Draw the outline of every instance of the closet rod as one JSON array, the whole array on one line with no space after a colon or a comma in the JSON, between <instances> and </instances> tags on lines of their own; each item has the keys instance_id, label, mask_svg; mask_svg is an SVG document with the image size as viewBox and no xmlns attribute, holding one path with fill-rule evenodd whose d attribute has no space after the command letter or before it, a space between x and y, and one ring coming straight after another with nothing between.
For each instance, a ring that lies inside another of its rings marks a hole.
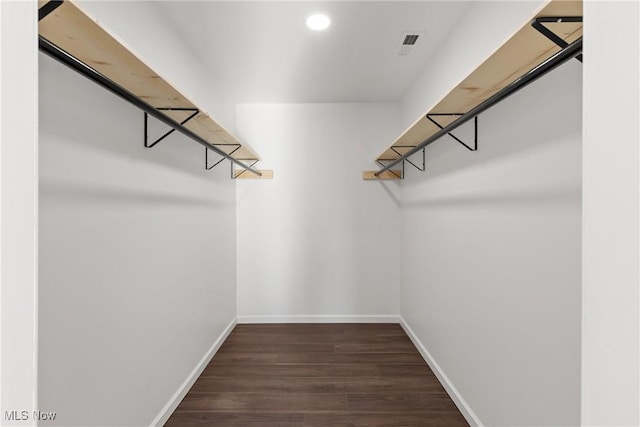
<instances>
[{"instance_id":1,"label":"closet rod","mask_svg":"<svg viewBox=\"0 0 640 427\"><path fill-rule=\"evenodd\" d=\"M234 163L243 169L251 172L259 176L263 176L261 172L243 163L221 150L179 123L168 117L126 90L88 65L84 63L52 43L42 36L39 36L39 49L79 73L127 101L169 126Z\"/></svg>"},{"instance_id":2,"label":"closet rod","mask_svg":"<svg viewBox=\"0 0 640 427\"><path fill-rule=\"evenodd\" d=\"M582 53L582 37L581 37L549 58L545 61L522 76L451 123L444 127L397 159L392 161L373 175L378 176L422 149L441 137L449 133L458 127L526 86L571 59Z\"/></svg>"}]
</instances>

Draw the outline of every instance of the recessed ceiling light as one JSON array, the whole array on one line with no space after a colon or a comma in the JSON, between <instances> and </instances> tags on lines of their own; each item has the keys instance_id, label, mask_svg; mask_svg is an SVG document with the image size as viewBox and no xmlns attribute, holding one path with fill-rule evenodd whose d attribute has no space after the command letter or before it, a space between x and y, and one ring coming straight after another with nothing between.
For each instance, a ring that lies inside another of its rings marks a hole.
<instances>
[{"instance_id":1,"label":"recessed ceiling light","mask_svg":"<svg viewBox=\"0 0 640 427\"><path fill-rule=\"evenodd\" d=\"M328 16L321 14L315 14L308 17L306 21L306 25L311 29L317 31L324 30L329 27L330 23L330 19Z\"/></svg>"}]
</instances>

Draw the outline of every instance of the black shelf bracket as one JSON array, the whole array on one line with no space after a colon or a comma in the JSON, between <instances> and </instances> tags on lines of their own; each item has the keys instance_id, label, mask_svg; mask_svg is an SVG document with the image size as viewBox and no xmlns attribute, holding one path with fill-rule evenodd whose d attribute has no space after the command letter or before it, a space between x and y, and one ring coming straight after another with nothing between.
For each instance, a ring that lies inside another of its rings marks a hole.
<instances>
[{"instance_id":1,"label":"black shelf bracket","mask_svg":"<svg viewBox=\"0 0 640 427\"><path fill-rule=\"evenodd\" d=\"M470 146L450 132L446 133L451 137L470 151L477 151L478 147L478 116L474 116L474 141L473 146ZM427 114L426 117L441 130L445 128L432 118L435 116L463 116L463 113L434 113L432 114Z\"/></svg>"},{"instance_id":2,"label":"black shelf bracket","mask_svg":"<svg viewBox=\"0 0 640 427\"><path fill-rule=\"evenodd\" d=\"M233 163L231 163L231 177L232 179L236 179L246 172L249 169L243 169L237 174L235 174L235 171ZM255 165L260 161L256 159L246 159L249 160L253 160L253 161L249 166L249 168L253 167Z\"/></svg>"},{"instance_id":3,"label":"black shelf bracket","mask_svg":"<svg viewBox=\"0 0 640 427\"><path fill-rule=\"evenodd\" d=\"M151 148L153 147L168 136L173 133L177 129L173 128L151 143L149 143L148 136L148 116L147 112L144 112L144 148ZM193 118L200 112L198 109L190 108L157 108L158 111L184 111L193 112L187 118L180 122L180 125L184 125Z\"/></svg>"},{"instance_id":4,"label":"black shelf bracket","mask_svg":"<svg viewBox=\"0 0 640 427\"><path fill-rule=\"evenodd\" d=\"M214 165L209 166L208 156L209 148L205 147L205 169L207 170L211 170L226 159L227 158L223 157L213 164ZM237 150L241 148L241 144L215 144L215 146L231 146L235 147L228 155L230 156L234 154Z\"/></svg>"},{"instance_id":5,"label":"black shelf bracket","mask_svg":"<svg viewBox=\"0 0 640 427\"><path fill-rule=\"evenodd\" d=\"M39 8L38 13L38 21L42 20L56 9L63 4L63 0L51 0L53 1L49 1Z\"/></svg>"},{"instance_id":6,"label":"black shelf bracket","mask_svg":"<svg viewBox=\"0 0 640 427\"><path fill-rule=\"evenodd\" d=\"M423 147L422 152L422 166L417 165L407 158L404 160L406 161L412 166L417 169L421 172L424 172L427 167L427 163L425 158L424 149ZM391 146L391 150L399 156L402 156L402 153L395 149L398 148L413 148L413 145L396 145L392 147ZM403 171L404 173L404 168Z\"/></svg>"},{"instance_id":7,"label":"black shelf bracket","mask_svg":"<svg viewBox=\"0 0 640 427\"><path fill-rule=\"evenodd\" d=\"M405 161L411 165L418 170L424 172L426 169L426 164L425 151L426 150L422 149L422 162L421 166L420 166L407 158L403 159L399 175L395 170L389 170L391 173L400 179L404 179L405 173ZM401 148L411 149L415 147L413 146L396 145L389 148L399 156L403 156L401 152L396 149ZM376 162L382 167L386 166L385 162L395 161L395 159L377 159Z\"/></svg>"},{"instance_id":8,"label":"black shelf bracket","mask_svg":"<svg viewBox=\"0 0 640 427\"><path fill-rule=\"evenodd\" d=\"M425 151L423 148L422 153L422 165L420 166L417 165L407 158L404 160L420 171L425 171L426 167ZM410 149L414 147L415 146L407 146L396 145L389 148L397 154L397 155L402 156L402 152L401 154L396 148L406 148Z\"/></svg>"},{"instance_id":9,"label":"black shelf bracket","mask_svg":"<svg viewBox=\"0 0 640 427\"><path fill-rule=\"evenodd\" d=\"M399 179L404 179L405 171L405 163L403 160L401 164L400 174L398 174L396 170L388 169L390 173L394 175ZM385 162L390 162L394 160L395 159L376 159L376 163L382 167L383 168L387 167Z\"/></svg>"},{"instance_id":10,"label":"black shelf bracket","mask_svg":"<svg viewBox=\"0 0 640 427\"><path fill-rule=\"evenodd\" d=\"M543 24L548 23L570 23L583 22L583 17L577 17L539 17L532 20L531 23L532 27L553 42L562 49L570 45L563 39ZM583 63L583 55L581 54L575 57L579 62Z\"/></svg>"}]
</instances>

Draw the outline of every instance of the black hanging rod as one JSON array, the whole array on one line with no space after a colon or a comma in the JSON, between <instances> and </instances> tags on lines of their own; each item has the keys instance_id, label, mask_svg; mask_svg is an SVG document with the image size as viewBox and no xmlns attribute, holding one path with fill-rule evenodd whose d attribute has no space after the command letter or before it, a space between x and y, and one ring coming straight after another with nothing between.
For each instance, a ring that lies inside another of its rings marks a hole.
<instances>
[{"instance_id":1,"label":"black hanging rod","mask_svg":"<svg viewBox=\"0 0 640 427\"><path fill-rule=\"evenodd\" d=\"M79 73L137 107L162 122L202 145L236 164L243 169L248 170L257 175L262 176L261 172L237 160L204 139L187 128L157 110L102 74L52 43L42 36L39 36L39 49Z\"/></svg>"},{"instance_id":2,"label":"black hanging rod","mask_svg":"<svg viewBox=\"0 0 640 427\"><path fill-rule=\"evenodd\" d=\"M383 172L391 168L443 136L451 132L461 125L465 123L508 97L564 63L582 53L582 37L581 37L549 58L545 61L469 111L422 142L397 159L391 162L375 173L375 176L379 176Z\"/></svg>"}]
</instances>

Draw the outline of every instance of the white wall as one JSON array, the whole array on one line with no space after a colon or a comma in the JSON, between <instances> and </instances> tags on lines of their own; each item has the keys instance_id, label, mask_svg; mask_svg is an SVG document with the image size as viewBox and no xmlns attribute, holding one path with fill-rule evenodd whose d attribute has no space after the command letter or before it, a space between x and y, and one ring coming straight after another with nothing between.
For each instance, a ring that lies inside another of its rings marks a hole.
<instances>
[{"instance_id":1,"label":"white wall","mask_svg":"<svg viewBox=\"0 0 640 427\"><path fill-rule=\"evenodd\" d=\"M235 316L235 184L228 178L228 168L205 172L203 147L174 133L151 150L143 148L143 113L43 54L40 58L40 166L40 406L59 413L53 425L76 426L149 426ZM159 125L152 132L159 133Z\"/></svg>"},{"instance_id":2,"label":"white wall","mask_svg":"<svg viewBox=\"0 0 640 427\"><path fill-rule=\"evenodd\" d=\"M398 315L398 292L400 233L396 183L382 184L362 181L362 170L375 168L370 162L394 138L400 114L396 104L285 104L281 105L239 105L237 111L237 127L240 137L251 143L263 157L262 167L276 170L273 181L239 181L237 187L238 283L238 315L241 320L377 320L381 315Z\"/></svg>"},{"instance_id":3,"label":"white wall","mask_svg":"<svg viewBox=\"0 0 640 427\"><path fill-rule=\"evenodd\" d=\"M583 388L582 424L589 426L601 425L636 426L640 424L640 345L639 261L639 155L638 142L640 138L639 34L640 8L637 2L603 2L587 1L585 5L584 121L583 196L583 322L582 373Z\"/></svg>"},{"instance_id":4,"label":"white wall","mask_svg":"<svg viewBox=\"0 0 640 427\"><path fill-rule=\"evenodd\" d=\"M473 422L490 426L576 426L580 419L581 181L581 64L571 61L479 117L479 151L472 153L451 139L445 138L427 147L427 171L422 173L410 171L402 186L403 254L401 315L440 368L467 407ZM461 129L458 134L468 133L468 129Z\"/></svg>"},{"instance_id":5,"label":"white wall","mask_svg":"<svg viewBox=\"0 0 640 427\"><path fill-rule=\"evenodd\" d=\"M534 1L475 1L452 30L449 37L430 61L428 66L413 84L402 100L402 115L401 132L426 112L473 71L483 61L495 51L523 25L546 0L536 0Z\"/></svg>"},{"instance_id":6,"label":"white wall","mask_svg":"<svg viewBox=\"0 0 640 427\"><path fill-rule=\"evenodd\" d=\"M34 425L31 415L37 407L37 273L36 269L37 257L37 99L36 2L17 2L1 1L0 6L0 93L2 97L0 105L0 285L0 348L1 352L0 373L0 425ZM28 420L13 423L4 419L5 411L28 411Z\"/></svg>"}]
</instances>

